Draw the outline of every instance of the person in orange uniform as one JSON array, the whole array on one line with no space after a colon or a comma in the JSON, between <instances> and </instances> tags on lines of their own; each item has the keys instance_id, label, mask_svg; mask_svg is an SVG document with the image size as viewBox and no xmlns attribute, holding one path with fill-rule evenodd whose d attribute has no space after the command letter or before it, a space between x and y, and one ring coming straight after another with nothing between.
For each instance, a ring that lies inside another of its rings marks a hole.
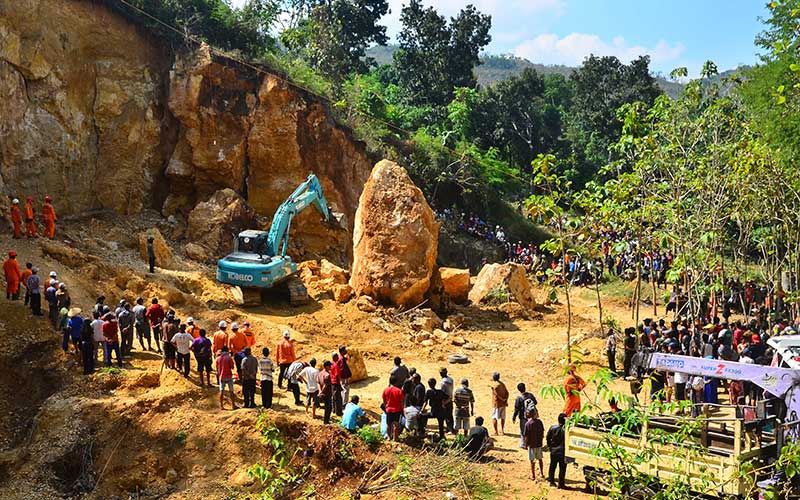
<instances>
[{"instance_id":1,"label":"person in orange uniform","mask_svg":"<svg viewBox=\"0 0 800 500\"><path fill-rule=\"evenodd\" d=\"M200 338L200 328L194 324L194 318L190 317L186 319L187 327L186 332L190 334L194 339Z\"/></svg>"},{"instance_id":2,"label":"person in orange uniform","mask_svg":"<svg viewBox=\"0 0 800 500\"><path fill-rule=\"evenodd\" d=\"M228 326L226 321L223 320L218 323L219 330L215 332L212 338L212 349L214 356L218 356L221 351L223 346L227 346L228 342L227 326Z\"/></svg>"},{"instance_id":3,"label":"person in orange uniform","mask_svg":"<svg viewBox=\"0 0 800 500\"><path fill-rule=\"evenodd\" d=\"M233 356L236 367L236 376L237 380L240 379L241 373L241 365L245 355L243 351L247 345L246 337L239 329L239 324L235 322L231 324L231 331L228 335L228 345L230 352Z\"/></svg>"},{"instance_id":4,"label":"person in orange uniform","mask_svg":"<svg viewBox=\"0 0 800 500\"><path fill-rule=\"evenodd\" d=\"M278 387L282 388L285 373L289 367L296 359L295 351L293 343L290 338L290 332L286 329L283 333L283 339L277 344L276 351L276 360L279 365L279 380Z\"/></svg>"},{"instance_id":5,"label":"person in orange uniform","mask_svg":"<svg viewBox=\"0 0 800 500\"><path fill-rule=\"evenodd\" d=\"M6 289L7 295L7 299L14 300L19 300L19 291L21 276L21 272L16 258L17 252L13 250L8 252L8 256L3 265L3 270L7 284Z\"/></svg>"},{"instance_id":6,"label":"person in orange uniform","mask_svg":"<svg viewBox=\"0 0 800 500\"><path fill-rule=\"evenodd\" d=\"M564 383L564 387L566 394L566 400L563 412L567 417L571 416L573 412L580 411L581 407L580 392L585 388L586 384L582 378L576 374L576 368L574 364L570 364L567 376Z\"/></svg>"},{"instance_id":7,"label":"person in orange uniform","mask_svg":"<svg viewBox=\"0 0 800 500\"><path fill-rule=\"evenodd\" d=\"M28 238L33 238L37 237L37 232L35 224L33 202L33 197L28 197L25 204L24 211L26 226L26 233Z\"/></svg>"},{"instance_id":8,"label":"person in orange uniform","mask_svg":"<svg viewBox=\"0 0 800 500\"><path fill-rule=\"evenodd\" d=\"M21 238L22 234L22 215L19 206L19 200L15 198L12 200L11 211L11 219L13 226L13 238L17 239Z\"/></svg>"},{"instance_id":9,"label":"person in orange uniform","mask_svg":"<svg viewBox=\"0 0 800 500\"><path fill-rule=\"evenodd\" d=\"M45 199L45 203L43 204L42 211L45 227L45 235L50 239L54 239L55 233L55 223L57 219L56 214L54 208L52 204L52 197L46 195Z\"/></svg>"},{"instance_id":10,"label":"person in orange uniform","mask_svg":"<svg viewBox=\"0 0 800 500\"><path fill-rule=\"evenodd\" d=\"M246 338L247 346L253 348L255 344L255 338L254 333L252 330L249 322L245 321L243 324L242 332Z\"/></svg>"}]
</instances>

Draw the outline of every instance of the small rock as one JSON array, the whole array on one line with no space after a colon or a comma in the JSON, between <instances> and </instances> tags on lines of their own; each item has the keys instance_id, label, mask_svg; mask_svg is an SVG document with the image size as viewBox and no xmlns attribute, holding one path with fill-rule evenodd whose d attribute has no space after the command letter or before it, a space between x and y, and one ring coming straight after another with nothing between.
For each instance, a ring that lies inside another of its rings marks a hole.
<instances>
[{"instance_id":1,"label":"small rock","mask_svg":"<svg viewBox=\"0 0 800 500\"><path fill-rule=\"evenodd\" d=\"M415 338L417 342L423 342L430 339L432 335L428 332L424 331L418 333L415 337Z\"/></svg>"},{"instance_id":2,"label":"small rock","mask_svg":"<svg viewBox=\"0 0 800 500\"><path fill-rule=\"evenodd\" d=\"M423 346L429 347L434 345L434 344L433 340L429 339L422 340L420 344Z\"/></svg>"},{"instance_id":3,"label":"small rock","mask_svg":"<svg viewBox=\"0 0 800 500\"><path fill-rule=\"evenodd\" d=\"M344 303L348 302L351 298L353 294L353 289L347 284L338 284L333 287L333 292L334 300L338 303Z\"/></svg>"},{"instance_id":4,"label":"small rock","mask_svg":"<svg viewBox=\"0 0 800 500\"><path fill-rule=\"evenodd\" d=\"M209 258L208 254L204 248L198 244L194 243L189 243L184 246L184 250L187 257L198 262L207 262Z\"/></svg>"},{"instance_id":5,"label":"small rock","mask_svg":"<svg viewBox=\"0 0 800 500\"><path fill-rule=\"evenodd\" d=\"M362 295L357 299L356 304L357 308L362 311L367 313L376 312L377 308L373 300L370 296L366 295Z\"/></svg>"},{"instance_id":6,"label":"small rock","mask_svg":"<svg viewBox=\"0 0 800 500\"><path fill-rule=\"evenodd\" d=\"M165 480L170 483L173 483L178 477L178 472L171 468L166 471L166 473Z\"/></svg>"},{"instance_id":7,"label":"small rock","mask_svg":"<svg viewBox=\"0 0 800 500\"><path fill-rule=\"evenodd\" d=\"M335 284L346 284L348 281L347 273L341 267L337 266L326 259L322 259L320 263L319 273L322 279L332 279Z\"/></svg>"},{"instance_id":8,"label":"small rock","mask_svg":"<svg viewBox=\"0 0 800 500\"><path fill-rule=\"evenodd\" d=\"M451 340L451 344L457 346L463 346L468 342L463 337L459 336L453 336Z\"/></svg>"},{"instance_id":9,"label":"small rock","mask_svg":"<svg viewBox=\"0 0 800 500\"><path fill-rule=\"evenodd\" d=\"M434 335L435 336L441 340L445 340L448 338L449 334L448 332L441 329L434 329L433 333Z\"/></svg>"}]
</instances>

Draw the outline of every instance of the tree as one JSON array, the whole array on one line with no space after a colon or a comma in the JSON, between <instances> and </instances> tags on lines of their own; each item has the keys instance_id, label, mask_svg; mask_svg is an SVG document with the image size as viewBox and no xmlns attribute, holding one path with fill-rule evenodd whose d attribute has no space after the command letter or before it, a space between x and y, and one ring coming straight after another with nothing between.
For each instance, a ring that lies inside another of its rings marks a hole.
<instances>
[{"instance_id":1,"label":"tree","mask_svg":"<svg viewBox=\"0 0 800 500\"><path fill-rule=\"evenodd\" d=\"M299 54L313 67L336 82L342 82L346 76L353 72L365 73L374 62L365 56L366 48L372 44L385 45L388 39L385 27L377 23L388 11L388 0L309 0L305 2L292 2L291 10L300 20L296 22L296 27L289 28L282 33L281 38L287 48Z\"/></svg>"},{"instance_id":2,"label":"tree","mask_svg":"<svg viewBox=\"0 0 800 500\"><path fill-rule=\"evenodd\" d=\"M492 17L480 13L470 4L449 22L431 7L424 8L419 0L412 0L401 10L402 29L398 37L400 48L393 56L401 85L406 93L407 100L412 104L445 105L452 100L454 89L459 87L474 88L477 82L472 69L480 63L479 53L491 40L489 33Z\"/></svg>"},{"instance_id":3,"label":"tree","mask_svg":"<svg viewBox=\"0 0 800 500\"><path fill-rule=\"evenodd\" d=\"M590 56L584 62L581 67L569 77L575 87L569 117L570 137L581 157L578 161L576 183L582 184L591 179L601 167L613 160L609 153L608 147L619 139L622 124L616 113L622 105L642 101L648 108L662 92L649 72L649 56L642 56L626 65L613 56L598 57Z\"/></svg>"}]
</instances>

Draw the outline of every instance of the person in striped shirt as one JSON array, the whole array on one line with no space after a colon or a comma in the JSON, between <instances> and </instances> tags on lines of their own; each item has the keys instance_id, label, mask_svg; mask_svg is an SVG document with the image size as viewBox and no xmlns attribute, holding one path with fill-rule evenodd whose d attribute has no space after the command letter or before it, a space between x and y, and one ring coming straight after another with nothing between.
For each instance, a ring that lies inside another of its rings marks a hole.
<instances>
[{"instance_id":1,"label":"person in striped shirt","mask_svg":"<svg viewBox=\"0 0 800 500\"><path fill-rule=\"evenodd\" d=\"M264 347L262 351L263 357L259 361L262 406L265 408L271 408L273 395L273 376L274 366L272 361L269 356L270 352L269 348Z\"/></svg>"}]
</instances>

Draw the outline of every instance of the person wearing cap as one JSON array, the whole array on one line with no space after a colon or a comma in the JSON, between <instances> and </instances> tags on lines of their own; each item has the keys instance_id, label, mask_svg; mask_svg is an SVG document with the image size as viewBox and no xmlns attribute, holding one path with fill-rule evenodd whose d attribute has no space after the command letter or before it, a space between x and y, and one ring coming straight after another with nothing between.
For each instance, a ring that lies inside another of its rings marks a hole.
<instances>
[{"instance_id":1,"label":"person wearing cap","mask_svg":"<svg viewBox=\"0 0 800 500\"><path fill-rule=\"evenodd\" d=\"M27 287L27 279L31 276L32 272L33 264L29 262L27 262L23 271L22 271L20 280L21 286L25 286L24 301L24 305L28 306L30 299L30 294Z\"/></svg>"},{"instance_id":2,"label":"person wearing cap","mask_svg":"<svg viewBox=\"0 0 800 500\"><path fill-rule=\"evenodd\" d=\"M506 409L508 405L509 392L504 384L500 379L500 372L494 372L492 376L492 382L491 386L492 396L492 416L494 433L495 435L504 434L504 427L506 416ZM500 429L498 434L498 420L500 424Z\"/></svg>"},{"instance_id":3,"label":"person wearing cap","mask_svg":"<svg viewBox=\"0 0 800 500\"><path fill-rule=\"evenodd\" d=\"M224 346L227 348L228 338L227 329L228 325L226 321L223 320L218 323L218 329L212 337L212 347L214 355L217 357L222 350Z\"/></svg>"},{"instance_id":4,"label":"person wearing cap","mask_svg":"<svg viewBox=\"0 0 800 500\"><path fill-rule=\"evenodd\" d=\"M104 342L104 359L106 368L111 366L111 352L115 354L117 361L117 365L121 368L123 364L118 334L118 324L113 314L109 312L103 318L102 330Z\"/></svg>"},{"instance_id":5,"label":"person wearing cap","mask_svg":"<svg viewBox=\"0 0 800 500\"><path fill-rule=\"evenodd\" d=\"M242 352L243 356L241 362L240 381L241 379L244 404L244 408L256 408L255 400L256 386L256 379L258 372L259 362L257 358L252 355L251 347L245 347Z\"/></svg>"},{"instance_id":6,"label":"person wearing cap","mask_svg":"<svg viewBox=\"0 0 800 500\"><path fill-rule=\"evenodd\" d=\"M188 317L186 321L187 327L187 332L191 335L194 340L200 337L200 329L194 322L194 317Z\"/></svg>"},{"instance_id":7,"label":"person wearing cap","mask_svg":"<svg viewBox=\"0 0 800 500\"><path fill-rule=\"evenodd\" d=\"M171 344L177 352L177 370L182 373L185 378L188 378L190 373L190 355L191 349L194 339L186 330L186 325L182 324L179 331L171 337Z\"/></svg>"},{"instance_id":8,"label":"person wearing cap","mask_svg":"<svg viewBox=\"0 0 800 500\"><path fill-rule=\"evenodd\" d=\"M274 369L272 361L269 356L270 354L269 348L265 347L262 350L262 356L259 360L260 383L261 389L262 407L271 409L273 396L273 373Z\"/></svg>"},{"instance_id":9,"label":"person wearing cap","mask_svg":"<svg viewBox=\"0 0 800 500\"><path fill-rule=\"evenodd\" d=\"M199 337L192 342L191 349L194 352L197 363L197 369L201 387L204 386L203 372L206 374L205 381L211 388L210 379L210 375L212 367L211 359L212 355L212 343L206 336L206 331L200 328Z\"/></svg>"},{"instance_id":10,"label":"person wearing cap","mask_svg":"<svg viewBox=\"0 0 800 500\"><path fill-rule=\"evenodd\" d=\"M144 339L147 339L147 351L152 351L150 325L146 316L147 309L143 304L144 300L141 296L136 299L136 306L134 306L132 311L134 319L134 326L139 343L143 352L145 350Z\"/></svg>"},{"instance_id":11,"label":"person wearing cap","mask_svg":"<svg viewBox=\"0 0 800 500\"><path fill-rule=\"evenodd\" d=\"M41 307L41 279L38 274L39 270L36 266L31 269L31 274L26 283L26 288L27 292L30 296L30 304L33 316L42 316Z\"/></svg>"},{"instance_id":12,"label":"person wearing cap","mask_svg":"<svg viewBox=\"0 0 800 500\"><path fill-rule=\"evenodd\" d=\"M228 335L227 344L232 355L233 355L237 371L237 378L241 381L241 364L244 357L244 348L247 347L247 341L245 336L239 329L239 324L235 322L231 324L230 332Z\"/></svg>"},{"instance_id":13,"label":"person wearing cap","mask_svg":"<svg viewBox=\"0 0 800 500\"><path fill-rule=\"evenodd\" d=\"M563 412L568 418L573 412L580 411L581 407L580 392L584 389L586 385L584 381L576 372L576 366L573 364L569 364L568 373L564 383L564 388L566 395L565 405L562 414Z\"/></svg>"},{"instance_id":14,"label":"person wearing cap","mask_svg":"<svg viewBox=\"0 0 800 500\"><path fill-rule=\"evenodd\" d=\"M276 360L279 366L279 380L278 387L282 389L282 382L286 376L286 372L290 365L297 360L295 352L294 345L290 338L290 334L289 330L284 330L282 336L276 347Z\"/></svg>"},{"instance_id":15,"label":"person wearing cap","mask_svg":"<svg viewBox=\"0 0 800 500\"><path fill-rule=\"evenodd\" d=\"M6 281L6 287L7 299L14 300L19 300L19 289L21 277L21 272L18 263L16 259L17 255L16 251L12 250L8 252L8 256L3 265L3 269Z\"/></svg>"},{"instance_id":16,"label":"person wearing cap","mask_svg":"<svg viewBox=\"0 0 800 500\"><path fill-rule=\"evenodd\" d=\"M253 348L255 344L255 338L254 333L251 328L249 321L244 321L242 325L241 332L245 337L247 347Z\"/></svg>"},{"instance_id":17,"label":"person wearing cap","mask_svg":"<svg viewBox=\"0 0 800 500\"><path fill-rule=\"evenodd\" d=\"M149 322L158 353L162 353L160 344L162 323L166 316L164 309L158 302L158 298L152 298L151 305L146 309L145 316Z\"/></svg>"},{"instance_id":18,"label":"person wearing cap","mask_svg":"<svg viewBox=\"0 0 800 500\"><path fill-rule=\"evenodd\" d=\"M147 246L148 261L149 273L152 274L154 273L155 263L156 260L154 246L154 236L148 236L147 241L146 248Z\"/></svg>"},{"instance_id":19,"label":"person wearing cap","mask_svg":"<svg viewBox=\"0 0 800 500\"><path fill-rule=\"evenodd\" d=\"M45 236L52 240L55 236L55 224L57 219L55 210L52 204L52 196L46 196L42 209L42 214L45 227Z\"/></svg>"},{"instance_id":20,"label":"person wearing cap","mask_svg":"<svg viewBox=\"0 0 800 500\"><path fill-rule=\"evenodd\" d=\"M226 387L228 387L233 410L237 409L233 381L233 370L235 365L233 359L230 357L227 345L223 345L216 359L216 371L219 382L219 394L220 408L224 410L224 392Z\"/></svg>"},{"instance_id":21,"label":"person wearing cap","mask_svg":"<svg viewBox=\"0 0 800 500\"><path fill-rule=\"evenodd\" d=\"M19 201L16 197L12 201L12 203L10 211L11 219L13 226L13 239L20 239L22 235L22 215L19 206Z\"/></svg>"},{"instance_id":22,"label":"person wearing cap","mask_svg":"<svg viewBox=\"0 0 800 500\"><path fill-rule=\"evenodd\" d=\"M25 204L24 211L26 226L26 234L28 238L34 238L38 237L35 222L35 216L32 197L28 197Z\"/></svg>"},{"instance_id":23,"label":"person wearing cap","mask_svg":"<svg viewBox=\"0 0 800 500\"><path fill-rule=\"evenodd\" d=\"M81 332L84 321L80 314L82 312L80 308L73 308L68 311L67 330L79 364L81 361Z\"/></svg>"}]
</instances>

